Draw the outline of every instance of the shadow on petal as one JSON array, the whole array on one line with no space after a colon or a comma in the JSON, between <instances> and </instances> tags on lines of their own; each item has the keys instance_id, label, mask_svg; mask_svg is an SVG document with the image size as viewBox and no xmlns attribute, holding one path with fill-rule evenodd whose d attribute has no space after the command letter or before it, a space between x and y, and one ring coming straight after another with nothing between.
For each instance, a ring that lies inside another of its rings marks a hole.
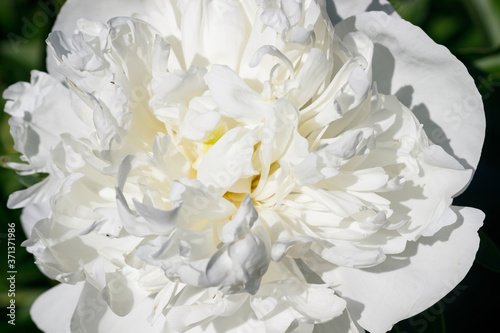
<instances>
[{"instance_id":1,"label":"shadow on petal","mask_svg":"<svg viewBox=\"0 0 500 333\"><path fill-rule=\"evenodd\" d=\"M385 46L379 43L375 43L372 63L373 65L373 78L376 78L377 88L379 92L387 95L391 94L392 83L395 69L395 59L393 55L389 49Z\"/></svg>"},{"instance_id":2,"label":"shadow on petal","mask_svg":"<svg viewBox=\"0 0 500 333\"><path fill-rule=\"evenodd\" d=\"M454 151L450 144L450 140L441 126L440 126L432 120L428 107L424 103L416 105L411 109L419 121L423 126L425 132L432 142L442 147L446 152L452 156L466 169L473 169L473 167L463 158L458 157L454 152Z\"/></svg>"},{"instance_id":3,"label":"shadow on petal","mask_svg":"<svg viewBox=\"0 0 500 333\"><path fill-rule=\"evenodd\" d=\"M381 5L380 0L372 0L371 4L367 7L366 11L382 11L390 15L394 13L395 11L391 4L387 3L386 4L382 4Z\"/></svg>"},{"instance_id":4,"label":"shadow on petal","mask_svg":"<svg viewBox=\"0 0 500 333\"><path fill-rule=\"evenodd\" d=\"M403 104L409 108L412 104L414 89L411 85L407 85L400 88L395 94L399 101Z\"/></svg>"},{"instance_id":5,"label":"shadow on petal","mask_svg":"<svg viewBox=\"0 0 500 333\"><path fill-rule=\"evenodd\" d=\"M360 318L365 306L364 304L348 297L343 296L342 298L349 304L349 312L352 318L357 322Z\"/></svg>"}]
</instances>

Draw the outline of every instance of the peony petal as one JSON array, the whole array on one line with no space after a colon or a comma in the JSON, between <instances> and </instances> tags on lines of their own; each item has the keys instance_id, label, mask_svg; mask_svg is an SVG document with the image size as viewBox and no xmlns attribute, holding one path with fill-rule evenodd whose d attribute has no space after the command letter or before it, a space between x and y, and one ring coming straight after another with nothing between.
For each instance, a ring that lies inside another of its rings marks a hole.
<instances>
[{"instance_id":1,"label":"peony petal","mask_svg":"<svg viewBox=\"0 0 500 333\"><path fill-rule=\"evenodd\" d=\"M61 31L68 36L73 35L77 26L77 19L84 18L105 23L111 18L121 16L131 16L134 14L139 14L144 13L144 2L149 2L152 0L109 0L105 1L95 0L68 0L62 7L53 26L52 31ZM48 50L46 59L48 72L53 76L62 81L63 77L56 71L56 61L52 54Z\"/></svg>"},{"instance_id":2,"label":"peony petal","mask_svg":"<svg viewBox=\"0 0 500 333\"><path fill-rule=\"evenodd\" d=\"M235 241L235 240L243 238L246 233L251 229L258 217L257 211L255 209L250 195L247 195L243 201L237 213L232 220L225 224L222 229L222 233L221 237L222 241L226 243Z\"/></svg>"},{"instance_id":3,"label":"peony petal","mask_svg":"<svg viewBox=\"0 0 500 333\"><path fill-rule=\"evenodd\" d=\"M28 188L17 191L10 195L7 204L8 208L12 209L24 207L30 204L39 203L48 201L53 194L58 192L63 185L69 186L73 182L80 178L81 174L74 174L65 179L60 179L54 175L50 175L42 181Z\"/></svg>"},{"instance_id":4,"label":"peony petal","mask_svg":"<svg viewBox=\"0 0 500 333\"><path fill-rule=\"evenodd\" d=\"M145 299L125 317L121 317L115 314L111 311L106 303L100 296L98 290L88 283L85 283L76 309L71 321L71 332L91 333L100 332L112 333L133 332L160 333L163 329L164 319L160 318L152 325L148 320L149 314L153 311L154 299L149 297Z\"/></svg>"},{"instance_id":5,"label":"peony petal","mask_svg":"<svg viewBox=\"0 0 500 333\"><path fill-rule=\"evenodd\" d=\"M50 152L61 140L60 134L71 133L78 138L87 135L88 129L68 106L71 104L67 88L48 74L32 70L30 83L19 82L13 85L3 92L3 96L7 101L5 111L12 116L9 121L10 130L15 142L14 148L25 155L30 164L31 168L38 171L47 172L50 166Z\"/></svg>"},{"instance_id":6,"label":"peony petal","mask_svg":"<svg viewBox=\"0 0 500 333\"><path fill-rule=\"evenodd\" d=\"M24 208L20 217L21 222L26 236L29 237L34 226L37 222L43 219L50 217L51 213L51 208L49 202L42 202L28 205Z\"/></svg>"},{"instance_id":7,"label":"peony petal","mask_svg":"<svg viewBox=\"0 0 500 333\"><path fill-rule=\"evenodd\" d=\"M101 294L102 299L106 302L111 310L120 317L127 316L134 308L139 303L145 299L150 293L146 291L139 281L141 273L126 266L125 268L111 273L105 273L106 284Z\"/></svg>"},{"instance_id":8,"label":"peony petal","mask_svg":"<svg viewBox=\"0 0 500 333\"><path fill-rule=\"evenodd\" d=\"M350 315L346 308L342 314L331 321L323 324L317 324L314 328L313 333L363 333L365 332L362 328L357 325Z\"/></svg>"},{"instance_id":9,"label":"peony petal","mask_svg":"<svg viewBox=\"0 0 500 333\"><path fill-rule=\"evenodd\" d=\"M180 135L184 138L195 141L209 139L212 131L215 131L218 124L221 118L221 114L215 111L216 105L211 98L206 98L201 97L195 98L190 102L189 108L180 126Z\"/></svg>"},{"instance_id":10,"label":"peony petal","mask_svg":"<svg viewBox=\"0 0 500 333\"><path fill-rule=\"evenodd\" d=\"M304 291L299 294L290 293L288 297L293 308L301 314L306 322L312 323L316 322L321 323L341 315L345 308L346 304L345 300L335 295L333 290L323 285L310 284Z\"/></svg>"},{"instance_id":11,"label":"peony petal","mask_svg":"<svg viewBox=\"0 0 500 333\"><path fill-rule=\"evenodd\" d=\"M252 162L252 156L254 152L254 146L257 142L255 132L243 127L237 127L227 132L214 146L212 146L203 159L198 170L198 179L206 186L212 189L218 193L222 194L241 178L247 178L258 173L254 168Z\"/></svg>"},{"instance_id":12,"label":"peony petal","mask_svg":"<svg viewBox=\"0 0 500 333\"><path fill-rule=\"evenodd\" d=\"M184 299L181 304L169 309L166 315L169 329L165 329L165 332L213 332L238 332L239 330L233 330L229 328L234 324L229 318L235 315L235 311L237 311L247 299L247 295L243 294L222 296L221 294L213 290L208 289L207 291L197 292L203 296L210 295L210 301L205 303L197 304L189 304L194 300ZM213 322L218 322L215 326L219 328L212 327ZM244 314L248 316L248 312ZM245 324L244 319L242 324Z\"/></svg>"},{"instance_id":13,"label":"peony petal","mask_svg":"<svg viewBox=\"0 0 500 333\"><path fill-rule=\"evenodd\" d=\"M222 220L229 217L236 212L236 207L229 201L216 195L212 192L198 180L190 180L186 178L180 178L172 183L170 195L170 200L173 205L182 205L179 218L179 226L186 227L193 227L196 221L213 221Z\"/></svg>"},{"instance_id":14,"label":"peony petal","mask_svg":"<svg viewBox=\"0 0 500 333\"><path fill-rule=\"evenodd\" d=\"M234 1L216 0L198 0L196 1L187 1L182 14L181 30L182 36L182 47L185 58L186 66L191 66L201 67L216 63L227 64L230 68L235 69L239 66L241 55L246 37L246 32L247 20L239 3Z\"/></svg>"},{"instance_id":15,"label":"peony petal","mask_svg":"<svg viewBox=\"0 0 500 333\"><path fill-rule=\"evenodd\" d=\"M268 269L270 258L270 239L265 229L261 227L257 227L252 232L248 232L236 240L221 247L212 257L208 263L206 270L207 278L211 286L219 286L224 293L239 293L243 291L247 292L253 295L258 291L262 277ZM239 211L244 211L245 209Z\"/></svg>"},{"instance_id":16,"label":"peony petal","mask_svg":"<svg viewBox=\"0 0 500 333\"><path fill-rule=\"evenodd\" d=\"M45 332L70 333L70 322L78 302L84 283L80 282L74 285L66 284L60 284L50 289L39 296L33 304L30 310L31 317L39 329Z\"/></svg>"},{"instance_id":17,"label":"peony petal","mask_svg":"<svg viewBox=\"0 0 500 333\"><path fill-rule=\"evenodd\" d=\"M233 70L226 66L218 65L214 65L211 70L206 76L206 80L211 93L215 101L221 109L222 114L250 124L255 124L260 122L264 119L267 108L262 97L248 86Z\"/></svg>"},{"instance_id":18,"label":"peony petal","mask_svg":"<svg viewBox=\"0 0 500 333\"><path fill-rule=\"evenodd\" d=\"M423 125L427 134L432 141L442 146L446 152L458 159L464 167L475 169L478 163L485 132L485 119L482 100L472 78L463 64L444 47L435 43L419 28L403 20L389 16L381 12L372 12L358 15L342 22L336 26L336 33L342 36L355 30L364 31L375 44L373 63L378 65L373 68L373 78L380 93L396 95L400 101L412 110Z\"/></svg>"},{"instance_id":19,"label":"peony petal","mask_svg":"<svg viewBox=\"0 0 500 333\"><path fill-rule=\"evenodd\" d=\"M298 71L296 78L291 82L298 82L299 87L291 90L290 94L288 97L290 101L300 108L308 101L310 100L323 82L328 74L330 65L324 52L320 49L313 47L303 62L302 66Z\"/></svg>"},{"instance_id":20,"label":"peony petal","mask_svg":"<svg viewBox=\"0 0 500 333\"><path fill-rule=\"evenodd\" d=\"M388 257L385 262L375 267L361 270L342 267L336 268L322 276L324 280L339 285L335 289L347 302L347 306L351 314L361 326L373 333L385 332L390 330L392 326L399 321L417 314L436 303L456 286L464 277L472 264L479 245L479 239L477 232L484 218L484 214L478 210L466 207L453 207L454 211L459 216L456 225L444 228L430 238L420 238L418 242L408 243L407 247L404 252L396 257Z\"/></svg>"},{"instance_id":21,"label":"peony petal","mask_svg":"<svg viewBox=\"0 0 500 333\"><path fill-rule=\"evenodd\" d=\"M418 29L402 21L387 0L260 0L256 1L212 0L67 0L47 42L52 53L47 60L51 75L34 72L31 84L19 83L6 90L7 112L11 114L11 133L27 164L11 165L22 173L48 172L47 179L10 197L9 207L27 206L21 219L31 238L24 243L45 275L78 287L58 287L40 298L31 311L40 327L48 331L107 332L312 332L361 333L365 327L373 333L386 331L396 322L423 310L456 285L470 266L479 243L476 232L484 215L471 208L450 208L453 196L465 187L477 163L484 126L481 101L466 71L448 51L434 43ZM61 300L55 307L61 318L43 308ZM441 146L431 145L423 130Z\"/></svg>"}]
</instances>

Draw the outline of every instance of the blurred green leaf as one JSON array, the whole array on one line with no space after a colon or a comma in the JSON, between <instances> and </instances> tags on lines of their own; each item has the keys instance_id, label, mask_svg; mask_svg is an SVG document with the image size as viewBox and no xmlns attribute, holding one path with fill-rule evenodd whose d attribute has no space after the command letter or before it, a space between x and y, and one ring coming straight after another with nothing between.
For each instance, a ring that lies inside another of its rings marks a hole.
<instances>
[{"instance_id":1,"label":"blurred green leaf","mask_svg":"<svg viewBox=\"0 0 500 333\"><path fill-rule=\"evenodd\" d=\"M17 175L17 177L19 181L22 185L26 187L30 187L40 182L45 179L48 175L49 174L43 173L38 173L40 174L26 175Z\"/></svg>"},{"instance_id":2,"label":"blurred green leaf","mask_svg":"<svg viewBox=\"0 0 500 333\"><path fill-rule=\"evenodd\" d=\"M444 43L450 40L455 36L461 33L461 18L453 15L442 15L436 17L429 22L427 30L434 40L439 43Z\"/></svg>"},{"instance_id":3,"label":"blurred green leaf","mask_svg":"<svg viewBox=\"0 0 500 333\"><path fill-rule=\"evenodd\" d=\"M1 1L0 2L0 27L3 29L8 30L13 29L11 28L15 26L15 15L12 14L15 13L15 9L12 0L3 0Z\"/></svg>"},{"instance_id":4,"label":"blurred green leaf","mask_svg":"<svg viewBox=\"0 0 500 333\"><path fill-rule=\"evenodd\" d=\"M488 37L491 46L496 46L500 45L500 1L496 0L464 0L469 9L477 23L481 26L484 32Z\"/></svg>"},{"instance_id":5,"label":"blurred green leaf","mask_svg":"<svg viewBox=\"0 0 500 333\"><path fill-rule=\"evenodd\" d=\"M484 231L480 230L479 232L480 240L481 240L480 245L478 252L476 256L476 262L478 263L487 269L495 272L500 273L500 250L493 241Z\"/></svg>"},{"instance_id":6,"label":"blurred green leaf","mask_svg":"<svg viewBox=\"0 0 500 333\"><path fill-rule=\"evenodd\" d=\"M13 149L14 143L13 139L10 133L10 127L8 123L8 117L6 113L3 113L0 117L0 154L10 153L14 153L16 151ZM1 110L3 110L5 103L5 101L1 98L0 103ZM0 90L3 91L6 87L0 84Z\"/></svg>"},{"instance_id":7,"label":"blurred green leaf","mask_svg":"<svg viewBox=\"0 0 500 333\"><path fill-rule=\"evenodd\" d=\"M416 25L421 25L427 17L429 8L430 0L407 0L399 1L391 1L393 6L401 17L410 22Z\"/></svg>"},{"instance_id":8,"label":"blurred green leaf","mask_svg":"<svg viewBox=\"0 0 500 333\"><path fill-rule=\"evenodd\" d=\"M474 63L474 65L483 72L492 74L498 72L500 72L500 53L499 53L484 57L477 59Z\"/></svg>"},{"instance_id":9,"label":"blurred green leaf","mask_svg":"<svg viewBox=\"0 0 500 333\"><path fill-rule=\"evenodd\" d=\"M42 38L38 37L30 39L26 39L12 32L8 39L0 43L0 54L2 57L2 62L9 64L18 70L21 68L28 73L33 69L38 68L42 68L44 65L44 60L45 44ZM3 68L7 69L10 67L5 67Z\"/></svg>"}]
</instances>

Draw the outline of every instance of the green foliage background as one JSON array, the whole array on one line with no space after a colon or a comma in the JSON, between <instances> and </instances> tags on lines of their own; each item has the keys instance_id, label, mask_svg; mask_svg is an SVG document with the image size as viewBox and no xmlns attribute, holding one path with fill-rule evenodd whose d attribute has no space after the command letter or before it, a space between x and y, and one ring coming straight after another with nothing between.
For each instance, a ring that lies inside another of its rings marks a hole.
<instances>
[{"instance_id":1,"label":"green foliage background","mask_svg":"<svg viewBox=\"0 0 500 333\"><path fill-rule=\"evenodd\" d=\"M499 141L500 131L500 0L394 0L390 1L402 17L419 26L435 41L448 47L468 68L475 81L484 101L487 120L487 133L482 158L474 178L468 190L455 200L455 204L479 208L486 213L486 221L480 232L481 244L475 263L467 276L454 291L428 310L421 314L397 324L391 332L408 333L450 333L495 331L500 298L500 230L499 226L500 180ZM11 170L0 168L0 251L2 258L0 262L0 305L1 309L0 332L39 332L29 317L29 307L39 294L53 286L54 282L46 278L37 268L32 257L20 244L26 239L19 221L20 212L6 209L6 202L9 194L21 188L22 184L30 179L21 179ZM0 0L0 92L17 81L29 81L31 69L45 70L45 40L56 17L43 6L51 0ZM9 300L7 293L9 288L5 275L7 271L7 224L11 222L16 222L16 260L17 264L16 297L16 326L9 325L6 310ZM15 153L9 131L7 115L0 113L0 155ZM57 7L63 0L51 2ZM1 99L0 107L3 111L5 101Z\"/></svg>"}]
</instances>

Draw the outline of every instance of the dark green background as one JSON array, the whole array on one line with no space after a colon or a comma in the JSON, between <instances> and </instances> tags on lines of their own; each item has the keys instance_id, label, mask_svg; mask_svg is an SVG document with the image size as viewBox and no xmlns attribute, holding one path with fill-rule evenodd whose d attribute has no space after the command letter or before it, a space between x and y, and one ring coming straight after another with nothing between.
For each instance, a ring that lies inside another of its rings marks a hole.
<instances>
[{"instance_id":1,"label":"dark green background","mask_svg":"<svg viewBox=\"0 0 500 333\"><path fill-rule=\"evenodd\" d=\"M499 150L500 120L499 116L500 98L500 0L393 0L393 5L401 16L424 29L435 41L446 46L467 66L484 100L487 123L486 137L481 161L469 189L455 200L455 204L479 208L486 213L486 220L480 232L482 242L475 263L467 276L453 292L424 313L399 323L392 332L409 333L460 332L491 332L500 331L496 322L500 308L500 252L497 246L500 242L499 214L500 198L500 173ZM55 283L41 274L33 262L33 257L20 246L25 237L18 221L20 212L8 210L5 205L8 195L20 187L20 178L12 171L0 168L0 255L6 259L0 260L0 303L1 311L0 332L39 332L29 318L29 308L35 297ZM51 0L0 0L0 92L17 81L29 81L31 69L45 70L45 39L55 18L49 10L40 5ZM7 269L7 246L6 242L7 222L17 222L16 258L17 262L16 301L16 327L7 324L6 307L9 301L7 294L8 286L5 276ZM8 117L2 113L0 117L0 155L14 153L7 123ZM5 101L0 100L0 108L3 109ZM63 0L53 2L58 6Z\"/></svg>"}]
</instances>

